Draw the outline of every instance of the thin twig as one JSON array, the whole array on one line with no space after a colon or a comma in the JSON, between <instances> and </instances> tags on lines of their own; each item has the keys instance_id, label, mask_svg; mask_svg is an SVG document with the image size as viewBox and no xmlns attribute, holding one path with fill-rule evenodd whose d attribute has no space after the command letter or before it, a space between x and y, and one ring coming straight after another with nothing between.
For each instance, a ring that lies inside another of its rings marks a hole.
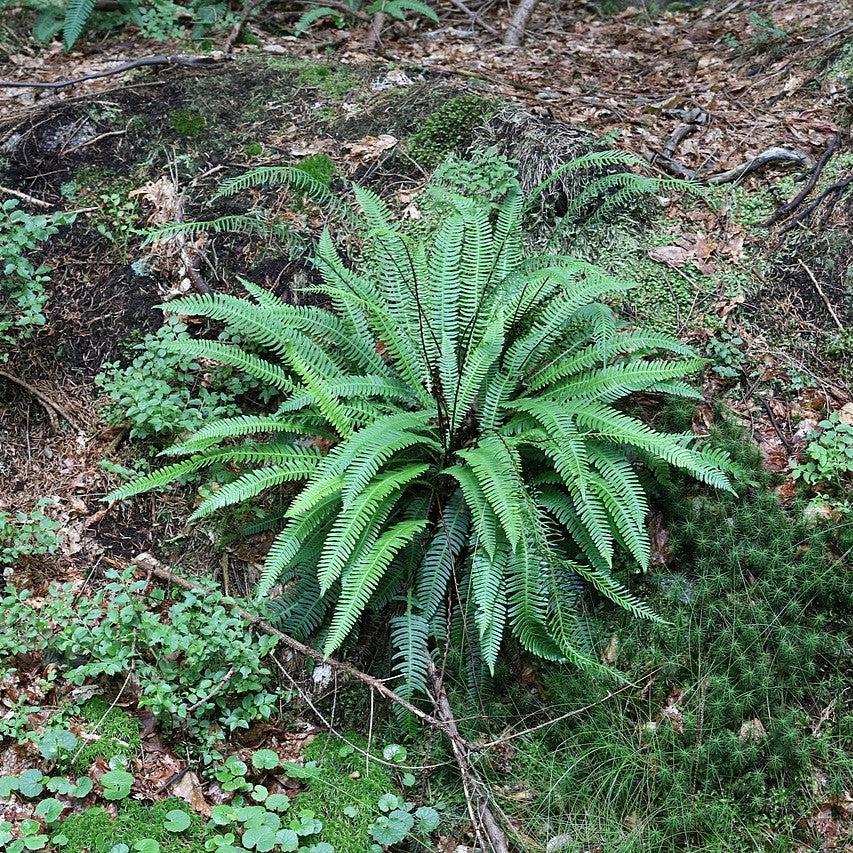
<instances>
[{"instance_id":1,"label":"thin twig","mask_svg":"<svg viewBox=\"0 0 853 853\"><path fill-rule=\"evenodd\" d=\"M215 53L208 56L194 56L176 55L172 56L160 55L149 56L123 63L110 70L84 75L80 77L51 82L0 80L0 88L29 88L55 90L69 87L81 83L117 75L137 68L163 66L200 67L208 67L229 58L225 55Z\"/></svg>"},{"instance_id":2,"label":"thin twig","mask_svg":"<svg viewBox=\"0 0 853 853\"><path fill-rule=\"evenodd\" d=\"M332 719L327 718L317 707L308 693L293 677L283 664L273 655L272 660L311 711L331 734L359 753L382 765L400 770L418 771L419 772L448 766L451 762L442 762L426 765L414 765L389 761L369 753L362 747L349 739L335 727L332 713Z\"/></svg>"},{"instance_id":3,"label":"thin twig","mask_svg":"<svg viewBox=\"0 0 853 853\"><path fill-rule=\"evenodd\" d=\"M122 130L111 131L102 133L90 139L86 140L60 152L60 156L66 156L82 148L98 143L104 139L116 136L122 136L126 134L127 130L126 128Z\"/></svg>"},{"instance_id":4,"label":"thin twig","mask_svg":"<svg viewBox=\"0 0 853 853\"><path fill-rule=\"evenodd\" d=\"M34 205L43 208L48 209L52 207L50 203L17 190L3 186L0 186L0 193L10 195Z\"/></svg>"},{"instance_id":5,"label":"thin twig","mask_svg":"<svg viewBox=\"0 0 853 853\"><path fill-rule=\"evenodd\" d=\"M820 284L812 271L801 258L798 258L798 262L806 272L820 297L821 297L841 333L845 331L843 324L836 313L830 301L827 297Z\"/></svg>"},{"instance_id":6,"label":"thin twig","mask_svg":"<svg viewBox=\"0 0 853 853\"><path fill-rule=\"evenodd\" d=\"M193 711L219 694L234 674L235 668L232 666L211 690L208 694L198 700L187 708L187 713Z\"/></svg>"}]
</instances>

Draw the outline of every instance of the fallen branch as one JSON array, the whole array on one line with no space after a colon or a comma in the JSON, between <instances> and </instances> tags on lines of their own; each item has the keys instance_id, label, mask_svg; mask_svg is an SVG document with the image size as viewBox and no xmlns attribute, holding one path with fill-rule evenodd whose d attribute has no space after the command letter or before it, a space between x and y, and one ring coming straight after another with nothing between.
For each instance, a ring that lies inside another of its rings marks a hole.
<instances>
[{"instance_id":1,"label":"fallen branch","mask_svg":"<svg viewBox=\"0 0 853 853\"><path fill-rule=\"evenodd\" d=\"M447 723L421 710L386 686L383 682L343 661L325 656L320 652L277 629L261 617L245 609L233 598L226 596L222 600L248 622L262 632L274 637L293 652L329 666L333 669L346 674L361 682L387 699L400 705L423 722L440 729L450 735L450 728ZM161 565L150 554L141 554L134 559L134 564L163 580L173 585L192 592L204 594L204 588L196 583L180 577Z\"/></svg>"},{"instance_id":2,"label":"fallen branch","mask_svg":"<svg viewBox=\"0 0 853 853\"><path fill-rule=\"evenodd\" d=\"M469 814L480 848L494 853L510 853L507 840L491 809L489 795L473 768L465 741L460 734L441 677L431 658L428 663L428 672L435 704L435 714L447 727L446 732L450 740L452 750L459 770Z\"/></svg>"},{"instance_id":3,"label":"fallen branch","mask_svg":"<svg viewBox=\"0 0 853 853\"><path fill-rule=\"evenodd\" d=\"M191 56L177 55L173 56L157 55L142 58L122 63L114 68L106 71L94 73L75 78L51 82L0 80L0 88L29 88L55 90L69 87L81 83L117 75L141 67L173 66L188 67L209 67L230 58L224 54L214 53L208 56Z\"/></svg>"},{"instance_id":4,"label":"fallen branch","mask_svg":"<svg viewBox=\"0 0 853 853\"><path fill-rule=\"evenodd\" d=\"M12 196L39 207L47 209L51 208L51 204L43 200L14 189L3 186L0 186L0 193Z\"/></svg>"},{"instance_id":5,"label":"fallen branch","mask_svg":"<svg viewBox=\"0 0 853 853\"><path fill-rule=\"evenodd\" d=\"M800 151L779 147L771 147L745 163L724 172L709 176L705 180L708 184L717 185L736 181L757 170L776 163L793 163L804 168L814 168L814 161L808 155Z\"/></svg>"},{"instance_id":6,"label":"fallen branch","mask_svg":"<svg viewBox=\"0 0 853 853\"><path fill-rule=\"evenodd\" d=\"M96 144L104 139L119 136L126 135L127 129L113 131L105 132L83 142L77 144L68 149L64 149L61 151L59 156L64 157L78 150L91 145Z\"/></svg>"},{"instance_id":7,"label":"fallen branch","mask_svg":"<svg viewBox=\"0 0 853 853\"><path fill-rule=\"evenodd\" d=\"M828 145L820 159L812 171L810 177L800 191L790 201L783 205L764 223L765 227L769 227L787 216L801 204L812 191L827 163L839 147L839 134L833 134Z\"/></svg>"},{"instance_id":8,"label":"fallen branch","mask_svg":"<svg viewBox=\"0 0 853 853\"><path fill-rule=\"evenodd\" d=\"M25 390L42 404L47 413L51 423L51 427L54 434L58 432L58 423L56 415L60 416L70 424L77 431L81 433L82 429L62 406L55 402L42 392L22 379L0 369L0 377Z\"/></svg>"}]
</instances>

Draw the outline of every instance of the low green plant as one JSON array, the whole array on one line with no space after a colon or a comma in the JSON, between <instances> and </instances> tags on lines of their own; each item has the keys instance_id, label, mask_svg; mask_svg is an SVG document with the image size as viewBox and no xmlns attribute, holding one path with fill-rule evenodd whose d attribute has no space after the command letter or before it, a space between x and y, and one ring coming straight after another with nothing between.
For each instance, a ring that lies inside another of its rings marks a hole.
<instances>
[{"instance_id":1,"label":"low green plant","mask_svg":"<svg viewBox=\"0 0 853 853\"><path fill-rule=\"evenodd\" d=\"M706 347L706 352L712 364L713 371L723 378L732 379L740 377L746 362L742 349L744 342L740 336L721 329L708 343Z\"/></svg>"},{"instance_id":2,"label":"low green plant","mask_svg":"<svg viewBox=\"0 0 853 853\"><path fill-rule=\"evenodd\" d=\"M40 13L33 28L33 38L45 44L61 35L65 50L70 51L85 32L101 32L130 25L138 28L144 38L159 40L178 39L187 35L187 25L191 25L191 36L198 40L219 32L227 32L239 18L220 0L189 0L185 2L170 0L127 0L115 9L99 10L95 0L24 0L25 7L33 8Z\"/></svg>"},{"instance_id":3,"label":"low green plant","mask_svg":"<svg viewBox=\"0 0 853 853\"><path fill-rule=\"evenodd\" d=\"M62 526L44 511L55 502L50 498L41 498L30 512L18 512L14 516L4 511L0 511L0 567L4 568L14 566L24 559L55 553L59 546L59 532Z\"/></svg>"},{"instance_id":4,"label":"low green plant","mask_svg":"<svg viewBox=\"0 0 853 853\"><path fill-rule=\"evenodd\" d=\"M209 420L237 414L240 410L237 400L251 385L226 368L204 372L197 359L176 351L173 345L177 342L191 340L187 327L172 314L156 332L148 335L132 348L137 354L129 364L123 365L119 362L107 363L96 377L96 382L107 399L101 409L104 420L111 425L128 425L130 438L148 439L171 436L177 433L195 430Z\"/></svg>"},{"instance_id":5,"label":"low green plant","mask_svg":"<svg viewBox=\"0 0 853 853\"><path fill-rule=\"evenodd\" d=\"M630 288L591 264L560 256L524 257L521 230L524 202L517 187L497 209L457 196L455 212L423 241L412 240L394 224L379 198L356 187L366 245L355 269L343 262L327 232L320 238L317 263L323 281L317 287L335 310L287 305L252 283L244 283L255 302L221 294L177 299L171 310L221 321L274 357L272 361L214 341L176 341L174 351L235 366L287 396L272 414L216 420L165 452L174 462L111 493L107 500L124 499L224 462L245 470L202 502L192 517L200 519L228 506L245 504L270 489L302 481L284 495L285 509L271 519L282 527L267 557L257 594L263 600L279 585L278 618L289 631L308 637L322 628L323 649L330 654L347 640L366 608L396 612L390 623L401 692L425 693L430 644L444 640L447 607L471 629L470 651L493 670L506 628L525 650L552 660L568 660L597 668L578 641L576 604L585 584L639 616L658 618L624 588L612 570L620 547L643 569L650 559L646 501L635 464L671 464L716 487L729 488L719 458L691 448L691 435L659 433L629 413L632 391L696 397L680 378L703 365L688 347L664 335L624 328L600 298Z\"/></svg>"},{"instance_id":6,"label":"low green plant","mask_svg":"<svg viewBox=\"0 0 853 853\"><path fill-rule=\"evenodd\" d=\"M853 426L843 421L839 413L835 412L818 424L818 429L811 434L801 460L792 464L792 475L795 480L800 480L810 486L822 486L834 492L841 492L845 487L850 485L853 474Z\"/></svg>"},{"instance_id":7,"label":"low green plant","mask_svg":"<svg viewBox=\"0 0 853 853\"><path fill-rule=\"evenodd\" d=\"M32 253L42 244L58 233L60 226L74 222L74 214L31 215L20 209L17 199L7 199L0 204L0 362L8 357L3 352L7 345L28 338L35 328L45 324L44 309L48 299L46 285L49 281L49 267L32 263Z\"/></svg>"},{"instance_id":8,"label":"low green plant","mask_svg":"<svg viewBox=\"0 0 853 853\"><path fill-rule=\"evenodd\" d=\"M50 652L61 664L61 674L65 681L79 686L133 671L138 684L138 706L150 709L166 728L187 732L207 762L215 760L224 735L271 716L276 704L267 657L275 645L274 637L254 637L246 631L245 621L223 602L221 593L208 589L202 595L178 590L171 599L160 587L152 587L127 572L108 571L105 584L95 592L76 596L72 585L53 585L43 605L32 600L27 591L8 587L0 609L4 629L0 644L0 658L8 660L25 653ZM121 713L111 712L100 722L100 739L85 747L72 766L81 767L85 756L126 756L139 734ZM84 714L95 716L102 705L94 704Z\"/></svg>"}]
</instances>

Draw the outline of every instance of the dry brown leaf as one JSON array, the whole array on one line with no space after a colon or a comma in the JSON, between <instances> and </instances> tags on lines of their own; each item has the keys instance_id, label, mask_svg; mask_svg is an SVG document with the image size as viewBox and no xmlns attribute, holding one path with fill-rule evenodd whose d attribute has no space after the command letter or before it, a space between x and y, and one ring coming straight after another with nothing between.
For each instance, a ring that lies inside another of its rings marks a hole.
<instances>
[{"instance_id":1,"label":"dry brown leaf","mask_svg":"<svg viewBox=\"0 0 853 853\"><path fill-rule=\"evenodd\" d=\"M176 785L172 786L171 791L173 795L185 801L194 811L207 817L211 815L211 807L207 802L202 792L200 782L198 776L192 771L187 771Z\"/></svg>"},{"instance_id":2,"label":"dry brown leaf","mask_svg":"<svg viewBox=\"0 0 853 853\"><path fill-rule=\"evenodd\" d=\"M354 163L359 164L376 160L381 154L397 145L398 139L392 135L388 134L382 134L378 136L367 136L357 142L350 144L349 149L350 158Z\"/></svg>"}]
</instances>

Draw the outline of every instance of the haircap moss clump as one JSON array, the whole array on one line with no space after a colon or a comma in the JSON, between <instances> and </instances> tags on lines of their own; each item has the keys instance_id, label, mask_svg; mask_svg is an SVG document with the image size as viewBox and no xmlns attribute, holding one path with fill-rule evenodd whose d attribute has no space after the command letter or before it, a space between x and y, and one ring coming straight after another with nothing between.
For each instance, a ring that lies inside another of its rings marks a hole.
<instances>
[{"instance_id":1,"label":"haircap moss clump","mask_svg":"<svg viewBox=\"0 0 853 853\"><path fill-rule=\"evenodd\" d=\"M418 163L427 168L433 168L439 165L450 153L470 142L477 127L487 120L497 109L497 102L475 95L462 95L451 98L436 109L425 119L421 128L409 138L407 145L409 153Z\"/></svg>"}]
</instances>

